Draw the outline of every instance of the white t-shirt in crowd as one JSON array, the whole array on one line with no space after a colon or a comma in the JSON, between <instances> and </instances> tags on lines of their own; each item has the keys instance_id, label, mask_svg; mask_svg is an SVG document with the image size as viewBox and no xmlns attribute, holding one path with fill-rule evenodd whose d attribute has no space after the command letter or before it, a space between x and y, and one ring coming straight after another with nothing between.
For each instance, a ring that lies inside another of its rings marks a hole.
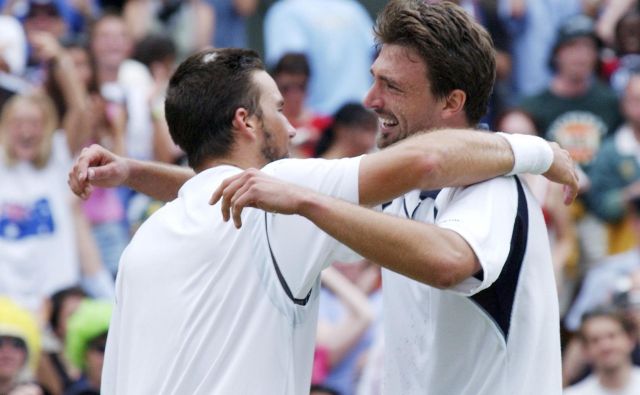
<instances>
[{"instance_id":1,"label":"white t-shirt in crowd","mask_svg":"<svg viewBox=\"0 0 640 395\"><path fill-rule=\"evenodd\" d=\"M303 217L270 214L254 209L245 209L242 216L243 226L239 231L229 222L223 223L219 204L209 207L208 200L221 181L241 171L235 167L223 165L202 172L191 179L181 188L177 199L167 204L148 219L137 232L121 258L116 287L116 305L110 327L104 364L101 393L107 395L261 394L300 395L309 391L318 309L319 273L333 261L342 259L340 244ZM269 174L357 204L359 158L330 161L289 159L275 162L262 169Z\"/></svg>"},{"instance_id":2,"label":"white t-shirt in crowd","mask_svg":"<svg viewBox=\"0 0 640 395\"><path fill-rule=\"evenodd\" d=\"M526 188L520 189L513 177L502 177L464 188L447 188L440 191L435 199L417 190L393 201L385 211L450 229L462 236L474 251L483 270L447 291L425 285L387 270L383 271L385 343L385 394L482 395L556 395L562 393L558 303L545 224L539 207ZM440 248L435 245L425 248Z\"/></svg>"},{"instance_id":3,"label":"white t-shirt in crowd","mask_svg":"<svg viewBox=\"0 0 640 395\"><path fill-rule=\"evenodd\" d=\"M640 368L634 367L631 373L631 377L629 382L624 389L616 390L610 390L603 387L596 376L591 375L574 385L565 389L562 395L635 395L640 394Z\"/></svg>"},{"instance_id":4,"label":"white t-shirt in crowd","mask_svg":"<svg viewBox=\"0 0 640 395\"><path fill-rule=\"evenodd\" d=\"M44 168L38 169L28 162L21 162L14 165L8 165L5 159L4 147L0 146L0 294L8 296L29 309L36 311L45 297L60 289L74 285L79 281L79 268L76 237L71 208L72 195L66 182L72 163L65 135L61 132L56 132L53 137L51 157Z\"/></svg>"}]
</instances>

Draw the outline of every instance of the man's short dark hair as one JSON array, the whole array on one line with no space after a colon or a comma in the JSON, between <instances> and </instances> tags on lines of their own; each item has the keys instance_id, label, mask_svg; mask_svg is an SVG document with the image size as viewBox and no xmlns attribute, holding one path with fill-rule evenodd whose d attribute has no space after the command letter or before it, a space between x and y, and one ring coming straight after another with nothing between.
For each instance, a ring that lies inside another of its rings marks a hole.
<instances>
[{"instance_id":1,"label":"man's short dark hair","mask_svg":"<svg viewBox=\"0 0 640 395\"><path fill-rule=\"evenodd\" d=\"M264 65L255 51L244 49L228 49L209 49L190 56L177 69L170 81L165 104L166 117L170 133L174 141L186 153L190 167L198 167L205 159L223 157L229 153L234 143L234 137L232 131L232 121L238 108L245 108L250 115L256 114L260 117L259 104L260 92L253 79L253 73L264 69Z\"/></svg>"},{"instance_id":2,"label":"man's short dark hair","mask_svg":"<svg viewBox=\"0 0 640 395\"><path fill-rule=\"evenodd\" d=\"M438 98L443 98L456 89L464 91L467 97L464 108L468 123L477 124L487 110L489 98L492 91L496 73L495 52L491 38L485 29L477 23L461 7L449 2L426 4L424 0L391 0L378 17L374 30L378 45L393 44L411 48L420 55L427 68L427 77L431 84L431 93Z\"/></svg>"},{"instance_id":3,"label":"man's short dark hair","mask_svg":"<svg viewBox=\"0 0 640 395\"><path fill-rule=\"evenodd\" d=\"M309 63L306 55L302 53L295 53L291 52L283 55L280 59L276 64L271 73L274 77L280 74L286 73L289 74L303 75L308 78L311 72Z\"/></svg>"}]
</instances>

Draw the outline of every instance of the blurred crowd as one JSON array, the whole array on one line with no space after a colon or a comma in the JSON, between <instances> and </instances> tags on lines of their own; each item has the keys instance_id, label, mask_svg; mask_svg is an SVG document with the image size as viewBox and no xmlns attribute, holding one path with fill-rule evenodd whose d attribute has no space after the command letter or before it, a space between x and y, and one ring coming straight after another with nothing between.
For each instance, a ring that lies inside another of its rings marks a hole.
<instances>
[{"instance_id":1,"label":"blurred crowd","mask_svg":"<svg viewBox=\"0 0 640 395\"><path fill-rule=\"evenodd\" d=\"M262 26L264 59L285 99L283 113L298 130L291 147L291 156L333 158L358 156L374 149L379 118L360 104L372 81L369 68L376 54L370 13L357 0L280 0L261 5L258 0L0 0L0 394L99 394L101 366L112 307L119 258L138 225L162 204L128 189L94 189L90 199L82 201L72 195L66 182L73 158L87 145L98 143L123 156L184 165L184 156L170 138L164 115L164 94L175 66L188 55L206 47L248 47L252 23ZM640 319L640 1L629 0L458 0L492 35L496 49L496 82L490 108L483 122L492 130L539 135L568 149L581 169L581 192L575 204L563 206L561 188L540 176L524 177L542 207L548 227L560 305L563 336L563 375L568 394L640 394ZM380 394L384 346L380 332L382 313L379 267L364 260L354 265L337 263L323 273L312 394Z\"/></svg>"}]
</instances>

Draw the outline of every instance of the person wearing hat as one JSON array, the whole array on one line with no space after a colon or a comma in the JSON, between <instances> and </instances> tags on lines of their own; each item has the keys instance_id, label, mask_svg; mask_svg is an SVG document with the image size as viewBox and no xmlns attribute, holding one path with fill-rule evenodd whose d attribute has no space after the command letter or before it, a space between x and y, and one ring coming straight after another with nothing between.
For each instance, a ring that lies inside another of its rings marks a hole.
<instances>
[{"instance_id":1,"label":"person wearing hat","mask_svg":"<svg viewBox=\"0 0 640 395\"><path fill-rule=\"evenodd\" d=\"M619 110L617 97L611 88L597 79L596 73L600 43L595 33L593 20L583 15L578 15L567 20L560 28L550 59L550 66L554 73L552 80L547 88L536 95L526 98L520 106L532 116L540 133L546 138L557 142L571 153L574 160L588 173L594 159L604 138L614 132L622 120ZM624 251L633 246L628 243L608 241L620 240L617 235L621 230L614 227L606 228L592 213L583 214L586 207L584 200L579 200L575 212L580 212L578 228L580 240L584 241L582 255L585 262L594 262L608 255Z\"/></svg>"},{"instance_id":2,"label":"person wearing hat","mask_svg":"<svg viewBox=\"0 0 640 395\"><path fill-rule=\"evenodd\" d=\"M64 395L99 394L101 382L101 377L107 334L113 308L112 303L87 299L82 302L76 311L72 314L67 323L65 354L72 364L83 371L83 376L65 391Z\"/></svg>"},{"instance_id":3,"label":"person wearing hat","mask_svg":"<svg viewBox=\"0 0 640 395\"><path fill-rule=\"evenodd\" d=\"M9 394L21 384L20 380L34 373L37 367L40 350L40 333L35 319L28 311L23 309L6 297L0 297L0 395Z\"/></svg>"}]
</instances>

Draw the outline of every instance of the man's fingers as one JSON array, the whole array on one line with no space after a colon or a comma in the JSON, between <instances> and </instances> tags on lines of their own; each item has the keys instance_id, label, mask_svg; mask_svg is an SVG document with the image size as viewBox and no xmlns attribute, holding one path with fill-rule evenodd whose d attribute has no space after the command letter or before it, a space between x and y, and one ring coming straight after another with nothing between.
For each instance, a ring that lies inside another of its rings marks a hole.
<instances>
[{"instance_id":1,"label":"man's fingers","mask_svg":"<svg viewBox=\"0 0 640 395\"><path fill-rule=\"evenodd\" d=\"M235 192L233 197L230 199L231 205L234 224L239 229L242 225L241 216L244 207L250 206L253 199L250 190L251 186L249 184L245 183Z\"/></svg>"},{"instance_id":2,"label":"man's fingers","mask_svg":"<svg viewBox=\"0 0 640 395\"><path fill-rule=\"evenodd\" d=\"M223 184L221 184L214 192L210 198L208 203L210 204L208 205L214 205L219 201L222 196L222 195L224 188Z\"/></svg>"}]
</instances>

